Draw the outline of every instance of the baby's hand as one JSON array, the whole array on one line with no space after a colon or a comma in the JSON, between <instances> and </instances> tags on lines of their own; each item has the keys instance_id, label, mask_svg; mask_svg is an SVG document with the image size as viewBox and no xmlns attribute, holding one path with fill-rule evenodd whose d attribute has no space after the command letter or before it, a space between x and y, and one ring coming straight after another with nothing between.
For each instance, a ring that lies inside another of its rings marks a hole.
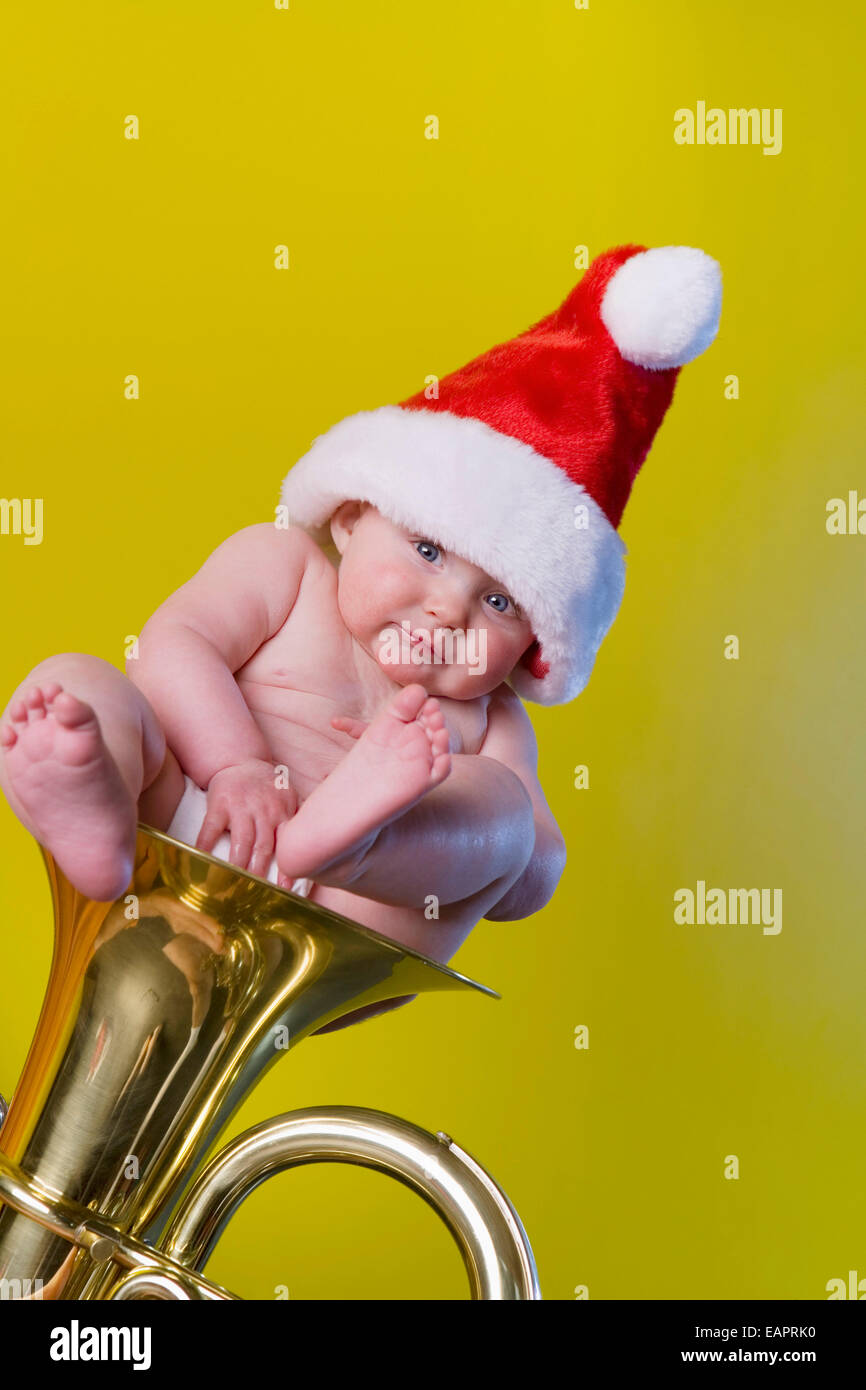
<instances>
[{"instance_id":1,"label":"baby's hand","mask_svg":"<svg viewBox=\"0 0 866 1390\"><path fill-rule=\"evenodd\" d=\"M349 716L342 716L338 715L332 717L331 722L334 727L348 734L353 738L358 739L368 726L368 723Z\"/></svg>"},{"instance_id":2,"label":"baby's hand","mask_svg":"<svg viewBox=\"0 0 866 1390\"><path fill-rule=\"evenodd\" d=\"M223 831L230 830L230 862L261 877L266 877L274 851L277 827L297 812L298 800L294 787L278 788L275 784L274 765L264 760L250 759L220 770L212 777L207 790L207 811L194 847L210 853Z\"/></svg>"}]
</instances>

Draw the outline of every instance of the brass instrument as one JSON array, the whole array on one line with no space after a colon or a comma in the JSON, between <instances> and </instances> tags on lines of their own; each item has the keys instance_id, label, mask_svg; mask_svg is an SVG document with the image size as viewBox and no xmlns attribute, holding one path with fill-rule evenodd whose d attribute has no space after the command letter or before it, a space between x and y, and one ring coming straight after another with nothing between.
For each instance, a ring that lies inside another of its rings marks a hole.
<instances>
[{"instance_id":1,"label":"brass instrument","mask_svg":"<svg viewBox=\"0 0 866 1390\"><path fill-rule=\"evenodd\" d=\"M365 1004L429 990L475 990L496 998L495 992L357 923L139 824L133 877L126 894L111 903L91 901L76 891L44 848L55 913L55 945L50 977L35 1037L0 1133L0 1282L16 1296L73 1299L229 1299L236 1297L200 1274L229 1218L248 1194L269 1175L304 1162L341 1161L373 1167L410 1186L434 1208L451 1232L464 1258L474 1299L540 1299L534 1258L520 1220L504 1193L482 1167L444 1132L433 1134L380 1111L345 1106L299 1109L254 1126L206 1161L217 1138L266 1069L303 1038Z\"/></svg>"}]
</instances>

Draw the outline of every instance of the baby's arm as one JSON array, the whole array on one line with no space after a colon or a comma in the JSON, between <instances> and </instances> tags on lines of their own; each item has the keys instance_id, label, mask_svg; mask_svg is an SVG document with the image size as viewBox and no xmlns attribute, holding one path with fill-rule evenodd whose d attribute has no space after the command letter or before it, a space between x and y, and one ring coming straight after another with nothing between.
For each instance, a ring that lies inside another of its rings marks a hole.
<instances>
[{"instance_id":1,"label":"baby's arm","mask_svg":"<svg viewBox=\"0 0 866 1390\"><path fill-rule=\"evenodd\" d=\"M524 785L532 803L535 832L535 847L526 868L501 900L484 915L488 920L517 920L536 913L550 901L563 873L567 856L565 840L544 796L537 774L538 750L533 726L518 696L508 686L502 686L492 697L489 705L487 730L478 755L494 759L512 770Z\"/></svg>"},{"instance_id":2,"label":"baby's arm","mask_svg":"<svg viewBox=\"0 0 866 1390\"><path fill-rule=\"evenodd\" d=\"M273 801L273 769L270 749L247 706L233 675L283 624L294 606L307 565L312 561L313 540L297 527L279 531L271 522L244 528L219 545L200 569L156 610L139 635L137 658L126 660L126 676L145 694L159 718L168 743L186 773L202 788L207 788L217 773L243 764L253 779L259 774L262 801Z\"/></svg>"},{"instance_id":3,"label":"baby's arm","mask_svg":"<svg viewBox=\"0 0 866 1390\"><path fill-rule=\"evenodd\" d=\"M533 727L517 696L506 686L495 693L488 708L488 729L479 754L451 754L451 774L399 817L384 826L359 854L316 875L318 881L382 903L417 907L431 895L446 906L474 898L478 907L474 922L482 916L495 920L514 920L532 915L550 900L562 875L566 859L565 842L545 800L536 774L537 750ZM338 721L355 738L366 726L355 720ZM507 884L500 892L499 880Z\"/></svg>"}]
</instances>

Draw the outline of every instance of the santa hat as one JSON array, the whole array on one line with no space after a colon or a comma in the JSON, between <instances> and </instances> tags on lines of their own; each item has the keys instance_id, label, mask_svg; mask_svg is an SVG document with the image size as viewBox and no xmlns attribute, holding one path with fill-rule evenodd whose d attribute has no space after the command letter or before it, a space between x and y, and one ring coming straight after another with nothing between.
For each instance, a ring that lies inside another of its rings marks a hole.
<instances>
[{"instance_id":1,"label":"santa hat","mask_svg":"<svg viewBox=\"0 0 866 1390\"><path fill-rule=\"evenodd\" d=\"M286 477L281 493L291 521L326 541L328 520L344 500L368 501L394 523L425 535L488 572L521 606L532 625L534 641L508 679L518 695L542 704L563 703L576 697L588 681L597 652L618 611L624 588L626 547L616 531L632 485L670 403L680 367L702 353L714 339L720 316L721 276L719 264L697 248L624 245L597 257L559 308L516 337L493 348L440 380L435 399L423 391L399 403L350 415L319 436Z\"/></svg>"}]
</instances>

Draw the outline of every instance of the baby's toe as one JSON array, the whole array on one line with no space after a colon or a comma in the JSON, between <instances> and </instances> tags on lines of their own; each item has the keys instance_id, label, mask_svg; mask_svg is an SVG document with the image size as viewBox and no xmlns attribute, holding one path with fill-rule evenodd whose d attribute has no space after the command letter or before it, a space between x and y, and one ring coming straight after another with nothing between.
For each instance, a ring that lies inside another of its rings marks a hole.
<instances>
[{"instance_id":1,"label":"baby's toe","mask_svg":"<svg viewBox=\"0 0 866 1390\"><path fill-rule=\"evenodd\" d=\"M426 690L418 683L413 683L401 689L393 698L391 706L391 712L404 721L409 721L415 719L426 699Z\"/></svg>"},{"instance_id":2,"label":"baby's toe","mask_svg":"<svg viewBox=\"0 0 866 1390\"><path fill-rule=\"evenodd\" d=\"M91 718L95 720L95 713L92 707L67 691L61 690L55 698L52 705L52 713L62 725L69 727L82 724Z\"/></svg>"},{"instance_id":3,"label":"baby's toe","mask_svg":"<svg viewBox=\"0 0 866 1390\"><path fill-rule=\"evenodd\" d=\"M32 722L37 720L44 719L47 713L43 694L40 687L36 686L31 688L26 692L25 701L27 709L28 720Z\"/></svg>"},{"instance_id":4,"label":"baby's toe","mask_svg":"<svg viewBox=\"0 0 866 1390\"><path fill-rule=\"evenodd\" d=\"M27 720L27 706L23 699L20 698L9 705L8 716L14 723L25 723Z\"/></svg>"}]
</instances>

